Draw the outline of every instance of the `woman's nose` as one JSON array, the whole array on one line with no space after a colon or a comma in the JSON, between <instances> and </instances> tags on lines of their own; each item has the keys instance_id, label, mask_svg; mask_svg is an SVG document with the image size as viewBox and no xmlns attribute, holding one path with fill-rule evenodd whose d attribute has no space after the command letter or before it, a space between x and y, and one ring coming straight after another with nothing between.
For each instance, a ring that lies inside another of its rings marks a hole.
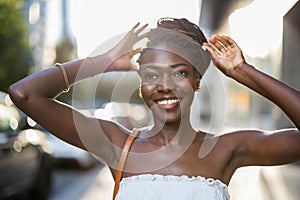
<instances>
[{"instance_id":1,"label":"woman's nose","mask_svg":"<svg viewBox=\"0 0 300 200\"><path fill-rule=\"evenodd\" d=\"M157 90L161 92L167 93L171 91L174 91L176 89L176 85L173 79L169 77L163 77L165 78L161 78L157 84Z\"/></svg>"}]
</instances>

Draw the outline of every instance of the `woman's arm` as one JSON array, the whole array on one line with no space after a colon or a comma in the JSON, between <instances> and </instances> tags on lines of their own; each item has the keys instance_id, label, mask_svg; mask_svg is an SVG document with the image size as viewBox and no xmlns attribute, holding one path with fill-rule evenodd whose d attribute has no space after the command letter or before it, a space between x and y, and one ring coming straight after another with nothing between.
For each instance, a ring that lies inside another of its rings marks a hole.
<instances>
[{"instance_id":1,"label":"woman's arm","mask_svg":"<svg viewBox=\"0 0 300 200\"><path fill-rule=\"evenodd\" d=\"M227 36L221 36L215 35L209 40L210 44L204 44L214 63L223 73L258 93L276 104L289 118L295 125L298 129L293 129L279 130L271 132L257 131L241 131L231 134L233 143L231 143L236 145L235 155L232 161L236 164L233 166L258 165L273 165L289 163L300 159L300 135L299 131L300 125L300 93L287 85L254 68L246 62L240 49L236 43L232 39Z\"/></svg>"},{"instance_id":2,"label":"woman's arm","mask_svg":"<svg viewBox=\"0 0 300 200\"><path fill-rule=\"evenodd\" d=\"M300 93L287 85L256 69L252 66L247 63L246 62L240 49L236 43L232 39L227 36L213 36L210 41L221 53L221 54L216 51L212 46L208 44L204 44L208 51L212 57L214 63L223 73L265 97L277 105L288 116L298 129L300 129Z\"/></svg>"},{"instance_id":3,"label":"woman's arm","mask_svg":"<svg viewBox=\"0 0 300 200\"><path fill-rule=\"evenodd\" d=\"M138 34L146 28L146 25L138 28L139 24L137 24L129 31L122 41L118 43L115 47L106 53L92 58L83 59L61 64L62 70L58 67L52 67L37 73L31 75L15 83L9 87L9 94L14 103L23 111L50 132L67 142L83 149L87 149L86 144L88 142L98 146L104 145L107 140L101 140L104 133L111 139L113 133L116 134L123 132L113 123L88 117L79 112L75 109L56 100L55 97L62 93L66 86L65 80L71 85L80 80L102 73L113 71L127 71L136 69L136 67L131 61L132 56L140 51L140 49L133 50L133 45L145 36ZM63 70L65 70L67 77L63 77ZM80 74L78 73L80 69Z\"/></svg>"}]
</instances>

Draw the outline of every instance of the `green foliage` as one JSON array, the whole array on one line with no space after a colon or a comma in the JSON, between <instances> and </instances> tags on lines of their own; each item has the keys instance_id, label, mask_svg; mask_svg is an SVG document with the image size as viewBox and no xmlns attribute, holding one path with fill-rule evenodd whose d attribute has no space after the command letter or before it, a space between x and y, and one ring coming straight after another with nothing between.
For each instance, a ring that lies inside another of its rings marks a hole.
<instances>
[{"instance_id":1,"label":"green foliage","mask_svg":"<svg viewBox=\"0 0 300 200\"><path fill-rule=\"evenodd\" d=\"M9 85L18 80L26 76L28 73L29 66L32 64L32 59L29 47L28 36L28 32L24 16L23 7L25 4L25 0L0 0L0 90L7 91Z\"/></svg>"}]
</instances>

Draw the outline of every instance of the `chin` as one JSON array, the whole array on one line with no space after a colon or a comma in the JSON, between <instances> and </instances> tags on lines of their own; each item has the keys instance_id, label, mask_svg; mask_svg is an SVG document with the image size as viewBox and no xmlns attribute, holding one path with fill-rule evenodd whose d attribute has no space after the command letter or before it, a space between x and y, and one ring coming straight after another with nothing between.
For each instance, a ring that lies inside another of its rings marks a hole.
<instances>
[{"instance_id":1,"label":"chin","mask_svg":"<svg viewBox=\"0 0 300 200\"><path fill-rule=\"evenodd\" d=\"M156 113L158 112L153 112L153 117L158 120L158 121L163 122L166 124L172 123L176 123L181 121L181 115L180 111L179 113L174 113L162 112Z\"/></svg>"}]
</instances>

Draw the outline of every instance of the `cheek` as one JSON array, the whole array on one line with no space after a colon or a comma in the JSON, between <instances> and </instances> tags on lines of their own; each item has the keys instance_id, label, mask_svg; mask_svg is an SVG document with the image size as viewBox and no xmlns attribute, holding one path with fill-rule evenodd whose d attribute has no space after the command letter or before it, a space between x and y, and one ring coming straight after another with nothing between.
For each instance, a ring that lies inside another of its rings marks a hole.
<instances>
[{"instance_id":1,"label":"cheek","mask_svg":"<svg viewBox=\"0 0 300 200\"><path fill-rule=\"evenodd\" d=\"M179 89L180 87L180 90L185 92L186 93L194 92L195 90L195 82L192 80L183 79L179 81L178 80L176 84Z\"/></svg>"},{"instance_id":2,"label":"cheek","mask_svg":"<svg viewBox=\"0 0 300 200\"><path fill-rule=\"evenodd\" d=\"M155 84L149 84L141 83L140 88L140 93L143 98L147 98L152 94L155 89Z\"/></svg>"}]
</instances>

